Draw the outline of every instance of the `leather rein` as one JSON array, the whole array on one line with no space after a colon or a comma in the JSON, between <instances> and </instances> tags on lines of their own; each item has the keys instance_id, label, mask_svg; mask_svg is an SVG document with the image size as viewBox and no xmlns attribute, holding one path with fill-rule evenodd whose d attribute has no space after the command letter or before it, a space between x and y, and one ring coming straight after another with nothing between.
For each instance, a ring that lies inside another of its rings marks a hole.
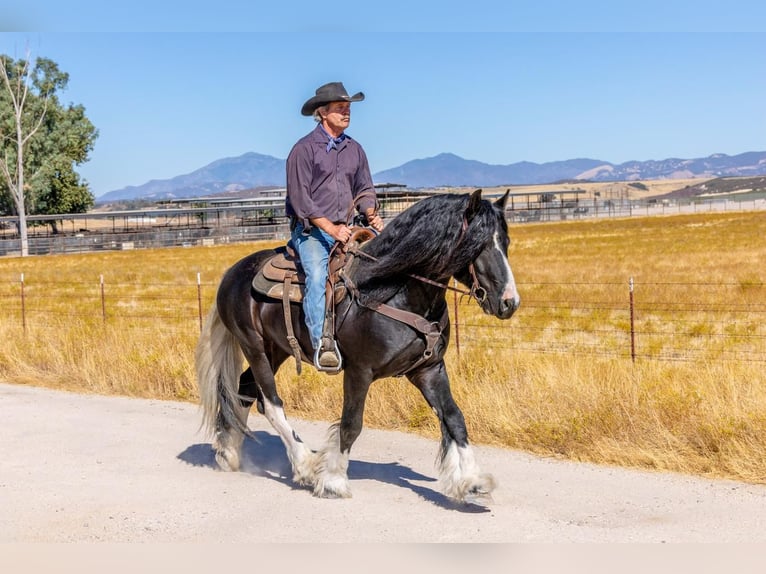
<instances>
[{"instance_id":1,"label":"leather rein","mask_svg":"<svg viewBox=\"0 0 766 574\"><path fill-rule=\"evenodd\" d=\"M469 291L458 287L449 286L413 273L403 273L406 275L421 282L447 290L474 297L481 304L486 298L487 294L486 290L481 286L477 278L473 262L469 263L469 270L472 280L472 285ZM360 250L357 242L349 241L343 248L343 252L350 252L354 255L360 255L370 260L377 262L377 258ZM349 221L356 204L364 197L373 197L376 202L376 212L377 210L377 199L372 191L364 191L351 201L346 220ZM462 242L468 227L468 222L465 214L463 214L461 232L455 245L455 249Z\"/></svg>"},{"instance_id":2,"label":"leather rein","mask_svg":"<svg viewBox=\"0 0 766 574\"><path fill-rule=\"evenodd\" d=\"M449 290L475 298L477 302L482 303L486 300L487 292L480 284L478 280L473 262L471 262L468 267L472 280L472 285L469 290L432 280L417 274L411 273L402 273L405 275L421 282L447 290ZM359 255L369 260L377 262L379 259L359 249L359 245L355 242L351 242L344 250L350 252L356 256ZM468 226L468 223L464 215L462 223L461 233L455 245L457 247L463 239Z\"/></svg>"},{"instance_id":3,"label":"leather rein","mask_svg":"<svg viewBox=\"0 0 766 574\"><path fill-rule=\"evenodd\" d=\"M365 304L357 297L353 297L361 306L405 324L422 334L425 338L426 346L422 356L402 374L409 372L431 357L434 349L449 321L448 308L446 304L439 320L433 322L415 313L405 310L396 308L381 302L377 302ZM487 295L486 291L479 283L475 270L473 261L469 265L469 270L473 283L470 290L450 286L413 273L402 273L414 279L433 286L471 296L481 303L485 300ZM355 256L359 255L373 261L379 261L377 258L361 250L356 242L351 241L344 247L344 251L350 252ZM464 215L460 237L455 245L459 245L465 235L468 225L467 220ZM354 285L349 291L353 293L356 289Z\"/></svg>"}]
</instances>

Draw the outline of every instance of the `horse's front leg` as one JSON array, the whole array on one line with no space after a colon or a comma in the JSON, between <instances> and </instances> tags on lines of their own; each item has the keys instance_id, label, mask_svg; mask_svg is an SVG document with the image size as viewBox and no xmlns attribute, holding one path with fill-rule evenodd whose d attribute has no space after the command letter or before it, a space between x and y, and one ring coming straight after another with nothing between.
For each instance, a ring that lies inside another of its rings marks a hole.
<instances>
[{"instance_id":1,"label":"horse's front leg","mask_svg":"<svg viewBox=\"0 0 766 574\"><path fill-rule=\"evenodd\" d=\"M351 497L351 492L347 474L351 447L361 432L363 424L363 416L366 398L372 379L370 375L358 373L347 367L344 373L344 402L341 420L330 427L327 441L325 446L319 453L314 491L315 496L330 498L346 498Z\"/></svg>"},{"instance_id":2,"label":"horse's front leg","mask_svg":"<svg viewBox=\"0 0 766 574\"><path fill-rule=\"evenodd\" d=\"M418 388L439 419L442 436L441 446L437 462L441 487L445 495L452 499L463 502L481 498L489 498L496 485L494 477L490 474L481 472L475 460L473 450L469 443L464 417L452 396L444 362L421 369L406 376Z\"/></svg>"}]
</instances>

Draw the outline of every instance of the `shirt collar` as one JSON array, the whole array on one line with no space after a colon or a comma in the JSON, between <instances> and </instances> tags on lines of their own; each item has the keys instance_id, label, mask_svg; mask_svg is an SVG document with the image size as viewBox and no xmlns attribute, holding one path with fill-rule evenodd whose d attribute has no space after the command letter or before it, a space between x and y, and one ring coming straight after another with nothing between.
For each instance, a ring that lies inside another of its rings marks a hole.
<instances>
[{"instance_id":1,"label":"shirt collar","mask_svg":"<svg viewBox=\"0 0 766 574\"><path fill-rule=\"evenodd\" d=\"M342 143L348 136L343 132L338 138L333 138L325 129L320 123L319 128L327 140L326 152L328 152L332 149L338 147L338 144Z\"/></svg>"}]
</instances>

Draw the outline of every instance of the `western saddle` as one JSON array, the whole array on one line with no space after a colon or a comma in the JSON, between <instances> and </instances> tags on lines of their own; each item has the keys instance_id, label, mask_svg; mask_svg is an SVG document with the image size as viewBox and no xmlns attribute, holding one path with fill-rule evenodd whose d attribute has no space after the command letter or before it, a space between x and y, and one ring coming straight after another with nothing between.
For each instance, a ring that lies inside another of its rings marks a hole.
<instances>
[{"instance_id":1,"label":"western saddle","mask_svg":"<svg viewBox=\"0 0 766 574\"><path fill-rule=\"evenodd\" d=\"M297 374L301 374L301 350L293 329L291 313L291 304L302 304L305 291L305 274L296 251L289 244L277 249L275 255L266 261L252 281L252 287L258 293L270 298L282 301L288 342L295 358ZM368 228L356 228L345 245L336 243L330 254L328 264L328 280L326 288L326 307L323 338L335 340L335 306L345 297L347 290L343 279L350 269L359 246L376 235ZM336 374L342 367L342 360L336 369L322 369Z\"/></svg>"}]
</instances>

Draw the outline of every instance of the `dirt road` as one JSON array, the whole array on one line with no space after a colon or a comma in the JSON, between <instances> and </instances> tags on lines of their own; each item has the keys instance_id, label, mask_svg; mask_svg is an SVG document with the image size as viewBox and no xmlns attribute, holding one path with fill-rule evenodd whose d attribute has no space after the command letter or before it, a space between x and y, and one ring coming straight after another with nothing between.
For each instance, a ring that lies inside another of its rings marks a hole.
<instances>
[{"instance_id":1,"label":"dirt road","mask_svg":"<svg viewBox=\"0 0 766 574\"><path fill-rule=\"evenodd\" d=\"M198 407L191 404L72 394L0 383L0 542L283 542L469 542L766 541L766 488L724 481L713 481L672 474L649 473L543 459L508 450L477 447L477 458L484 470L494 473L500 485L490 506L455 506L436 491L433 463L437 448L436 442L403 434L365 429L352 452L349 473L354 496L347 500L322 500L291 484L285 451L263 417L252 415L250 423L256 440L245 441L245 471L231 474L215 470L209 440L199 433ZM311 447L321 445L327 425L294 420L296 429Z\"/></svg>"}]
</instances>

